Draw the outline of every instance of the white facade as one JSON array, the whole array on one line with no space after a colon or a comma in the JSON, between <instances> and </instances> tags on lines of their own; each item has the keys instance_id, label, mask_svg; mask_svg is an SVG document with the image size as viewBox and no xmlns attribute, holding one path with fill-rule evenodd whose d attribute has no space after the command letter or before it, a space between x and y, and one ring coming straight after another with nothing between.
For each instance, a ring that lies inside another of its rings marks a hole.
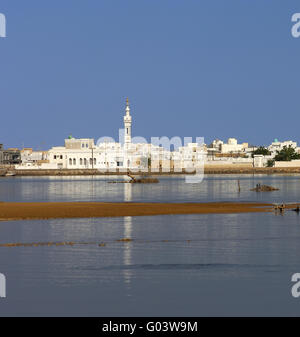
<instances>
[{"instance_id":1,"label":"white facade","mask_svg":"<svg viewBox=\"0 0 300 337\"><path fill-rule=\"evenodd\" d=\"M65 147L54 147L50 150L48 155L50 164L56 164L58 169L96 169L105 171L124 170L124 172L128 169L135 169L140 170L148 168L148 162L149 144L134 144L130 143L124 144L109 142L102 143L94 145L94 139L71 139L72 143L86 144L90 144L90 146L85 146L78 148L70 148L66 145L70 140L65 140Z\"/></svg>"},{"instance_id":2,"label":"white facade","mask_svg":"<svg viewBox=\"0 0 300 337\"><path fill-rule=\"evenodd\" d=\"M127 98L124 120L125 133L124 136L124 143L120 143L108 141L95 144L94 139L88 138L84 138L76 139L71 136L65 140L64 146L52 147L48 152L47 158L49 162L36 165L27 165L39 169L96 169L105 172L114 172L119 171L127 172L127 170L135 170L144 172L153 171L166 171L164 172L176 171L180 172L184 169L193 169L203 166L207 153L205 145L196 143L190 143L185 146L179 147L177 151L172 152L161 146L147 143L132 143L131 133L132 121L128 99ZM18 166L19 170L24 167Z\"/></svg>"},{"instance_id":3,"label":"white facade","mask_svg":"<svg viewBox=\"0 0 300 337\"><path fill-rule=\"evenodd\" d=\"M292 167L290 168L298 167L299 169L300 165L300 160L293 160L289 161L275 161L274 166L275 167L281 167L285 168Z\"/></svg>"},{"instance_id":4,"label":"white facade","mask_svg":"<svg viewBox=\"0 0 300 337\"><path fill-rule=\"evenodd\" d=\"M217 151L221 151L221 147L224 143L224 142L218 139L217 139L212 142L212 143L209 147L209 148L214 150Z\"/></svg>"},{"instance_id":5,"label":"white facade","mask_svg":"<svg viewBox=\"0 0 300 337\"><path fill-rule=\"evenodd\" d=\"M245 151L246 148L248 148L248 143L246 143L238 144L236 139L234 138L229 138L227 142L227 144L220 144L220 149L221 153L237 153Z\"/></svg>"},{"instance_id":6,"label":"white facade","mask_svg":"<svg viewBox=\"0 0 300 337\"><path fill-rule=\"evenodd\" d=\"M267 167L268 161L273 159L271 155L265 155L267 156L261 155L254 155L253 161L254 163L254 167Z\"/></svg>"},{"instance_id":7,"label":"white facade","mask_svg":"<svg viewBox=\"0 0 300 337\"><path fill-rule=\"evenodd\" d=\"M218 139L214 140L208 147L207 149L210 156L213 157L214 154L219 153L223 154L236 153L243 153L248 151L248 147L249 147L248 143L246 143L238 144L237 139L233 138L229 138L226 144L222 141Z\"/></svg>"},{"instance_id":8,"label":"white facade","mask_svg":"<svg viewBox=\"0 0 300 337\"><path fill-rule=\"evenodd\" d=\"M280 142L277 140L273 141L275 142L270 143L272 144L268 147L268 149L271 153L271 156L274 157L277 153L277 151L281 151L282 150L284 146L288 147L290 146L295 149L297 149L297 143L292 141L288 141Z\"/></svg>"},{"instance_id":9,"label":"white facade","mask_svg":"<svg viewBox=\"0 0 300 337\"><path fill-rule=\"evenodd\" d=\"M33 164L42 161L46 161L48 158L48 152L46 151L35 151L31 148L25 148L20 151L21 156L21 160L22 164Z\"/></svg>"},{"instance_id":10,"label":"white facade","mask_svg":"<svg viewBox=\"0 0 300 337\"><path fill-rule=\"evenodd\" d=\"M206 159L206 151L205 146L194 143L190 143L174 152L168 151L162 147L151 144L140 144L128 143L124 144L108 142L106 143L101 143L95 146L79 148L55 147L49 150L48 157L52 168L54 163L57 169L97 169L101 171L108 171L113 172L118 170L126 172L128 169L147 172L150 166L153 172L157 172L161 170L167 172L176 168L178 172L183 169L200 167ZM72 143L86 143L94 144L93 139L72 139ZM66 146L67 144L69 140L66 140Z\"/></svg>"}]
</instances>

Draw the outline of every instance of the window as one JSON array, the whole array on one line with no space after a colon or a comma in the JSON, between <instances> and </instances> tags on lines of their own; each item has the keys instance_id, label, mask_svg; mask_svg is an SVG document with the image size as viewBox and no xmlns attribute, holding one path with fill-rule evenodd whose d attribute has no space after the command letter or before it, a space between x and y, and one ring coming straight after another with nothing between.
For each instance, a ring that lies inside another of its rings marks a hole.
<instances>
[{"instance_id":1,"label":"window","mask_svg":"<svg viewBox=\"0 0 300 337\"><path fill-rule=\"evenodd\" d=\"M83 163L83 159L81 157L80 159L80 165L84 164Z\"/></svg>"},{"instance_id":2,"label":"window","mask_svg":"<svg viewBox=\"0 0 300 337\"><path fill-rule=\"evenodd\" d=\"M60 159L63 159L63 157L64 156L60 155Z\"/></svg>"},{"instance_id":3,"label":"window","mask_svg":"<svg viewBox=\"0 0 300 337\"><path fill-rule=\"evenodd\" d=\"M127 127L127 134L129 134L129 129Z\"/></svg>"},{"instance_id":4,"label":"window","mask_svg":"<svg viewBox=\"0 0 300 337\"><path fill-rule=\"evenodd\" d=\"M88 148L88 144L86 144L86 148Z\"/></svg>"},{"instance_id":5,"label":"window","mask_svg":"<svg viewBox=\"0 0 300 337\"><path fill-rule=\"evenodd\" d=\"M72 159L70 157L69 161L69 165L72 165Z\"/></svg>"},{"instance_id":6,"label":"window","mask_svg":"<svg viewBox=\"0 0 300 337\"><path fill-rule=\"evenodd\" d=\"M84 165L87 165L87 160L88 159L84 158Z\"/></svg>"},{"instance_id":7,"label":"window","mask_svg":"<svg viewBox=\"0 0 300 337\"><path fill-rule=\"evenodd\" d=\"M56 159L56 155L54 155L54 159Z\"/></svg>"},{"instance_id":8,"label":"window","mask_svg":"<svg viewBox=\"0 0 300 337\"><path fill-rule=\"evenodd\" d=\"M92 159L91 157L89 161L90 163L91 166L93 164Z\"/></svg>"},{"instance_id":9,"label":"window","mask_svg":"<svg viewBox=\"0 0 300 337\"><path fill-rule=\"evenodd\" d=\"M82 148L84 148L84 144L82 142Z\"/></svg>"},{"instance_id":10,"label":"window","mask_svg":"<svg viewBox=\"0 0 300 337\"><path fill-rule=\"evenodd\" d=\"M76 165L76 159L74 157L73 161L73 165Z\"/></svg>"},{"instance_id":11,"label":"window","mask_svg":"<svg viewBox=\"0 0 300 337\"><path fill-rule=\"evenodd\" d=\"M96 165L96 158L94 158L94 165Z\"/></svg>"}]
</instances>

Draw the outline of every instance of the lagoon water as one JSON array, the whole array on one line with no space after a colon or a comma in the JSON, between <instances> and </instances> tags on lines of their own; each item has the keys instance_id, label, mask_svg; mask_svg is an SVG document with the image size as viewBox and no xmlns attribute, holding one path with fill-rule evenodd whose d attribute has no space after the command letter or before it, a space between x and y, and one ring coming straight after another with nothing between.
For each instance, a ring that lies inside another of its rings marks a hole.
<instances>
[{"instance_id":1,"label":"lagoon water","mask_svg":"<svg viewBox=\"0 0 300 337\"><path fill-rule=\"evenodd\" d=\"M56 246L0 247L0 273L5 274L7 281L7 297L0 300L0 316L7 316L182 316L271 316L300 315L300 298L293 298L291 294L291 275L300 271L300 216L293 212L288 212L283 216L271 213L243 214L176 215L91 219L63 219L36 221L0 222L0 243L74 242L73 246ZM233 201L300 202L300 175L255 176L249 175L209 175L199 184L189 184L180 176L160 177L160 184L108 184L117 177L48 177L0 178L0 201L161 201L178 202ZM248 191L257 183L271 185L281 190L271 192L259 193ZM237 180L240 180L241 192L237 192ZM123 238L132 239L127 242L117 241Z\"/></svg>"}]
</instances>

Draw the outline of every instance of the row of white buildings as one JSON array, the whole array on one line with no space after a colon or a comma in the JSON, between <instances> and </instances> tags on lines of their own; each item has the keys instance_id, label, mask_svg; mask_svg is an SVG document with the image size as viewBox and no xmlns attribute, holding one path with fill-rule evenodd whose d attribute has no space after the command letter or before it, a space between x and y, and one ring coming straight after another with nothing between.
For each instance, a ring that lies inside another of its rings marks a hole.
<instances>
[{"instance_id":1,"label":"row of white buildings","mask_svg":"<svg viewBox=\"0 0 300 337\"><path fill-rule=\"evenodd\" d=\"M167 145L172 145L172 140L168 141L165 136L162 141L162 145L144 142L137 142L142 137L138 137L136 140L131 138L132 120L128 98L126 104L124 120L124 128L121 132L120 142L116 142L109 138L101 139L95 144L94 139L86 138L76 139L71 136L65 140L64 146L54 147L47 151L34 151L30 148L21 150L21 156L22 164L16 166L16 169L95 169L103 171L121 171L134 170L146 172L150 170L155 172L164 171L176 171L180 172L183 169L193 169L203 165L204 158L206 155L205 145L200 143L188 143L182 146L178 146L176 150L172 151Z\"/></svg>"},{"instance_id":2,"label":"row of white buildings","mask_svg":"<svg viewBox=\"0 0 300 337\"><path fill-rule=\"evenodd\" d=\"M266 158L252 158L252 153L257 147L244 143L239 144L235 138L229 138L226 144L220 140L214 140L210 145L206 145L201 139L194 143L185 141L182 145L180 138L168 140L165 136L161 142L150 143L137 141L131 136L132 124L132 117L130 113L130 106L127 98L124 119L124 128L121 133L120 141L116 142L108 138L100 140L95 144L94 139L86 138L76 139L71 136L65 140L64 146L54 147L47 151L34 151L30 148L21 149L21 165L16 165L16 169L95 169L103 171L125 171L129 170L146 171L172 171L179 172L183 170L192 170L206 165L227 164L250 164L254 166L264 166L266 162ZM268 158L274 157L279 150L286 146L291 146L300 152L297 143L291 141L281 142L275 140L268 148L271 154ZM176 148L171 151L171 147L175 144Z\"/></svg>"}]
</instances>

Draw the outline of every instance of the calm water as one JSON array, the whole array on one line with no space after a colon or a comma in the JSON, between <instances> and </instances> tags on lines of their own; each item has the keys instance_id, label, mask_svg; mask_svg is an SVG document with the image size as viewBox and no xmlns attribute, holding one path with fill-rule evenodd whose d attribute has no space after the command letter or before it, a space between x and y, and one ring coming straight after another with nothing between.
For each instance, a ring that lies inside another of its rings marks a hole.
<instances>
[{"instance_id":1,"label":"calm water","mask_svg":"<svg viewBox=\"0 0 300 337\"><path fill-rule=\"evenodd\" d=\"M17 242L25 243L74 241L74 246L0 247L0 272L5 274L7 279L7 298L0 300L0 315L87 315L91 316L174 315L206 316L257 315L300 315L300 299L294 299L291 295L291 274L300 271L300 217L293 212L287 212L284 216L269 214L188 215L94 219L77 219L34 221L0 222L0 243ZM187 184L183 177L161 178L158 185L107 184L109 178L70 177L66 178L0 178L0 201L69 201L73 200L128 201L211 201L227 200L287 202L300 201L300 175L284 176L216 176L208 176L201 184ZM268 193L257 193L248 191L258 182L277 187L281 190ZM237 192L237 179L241 183L241 193ZM118 242L122 238L131 238L132 242Z\"/></svg>"}]
</instances>

